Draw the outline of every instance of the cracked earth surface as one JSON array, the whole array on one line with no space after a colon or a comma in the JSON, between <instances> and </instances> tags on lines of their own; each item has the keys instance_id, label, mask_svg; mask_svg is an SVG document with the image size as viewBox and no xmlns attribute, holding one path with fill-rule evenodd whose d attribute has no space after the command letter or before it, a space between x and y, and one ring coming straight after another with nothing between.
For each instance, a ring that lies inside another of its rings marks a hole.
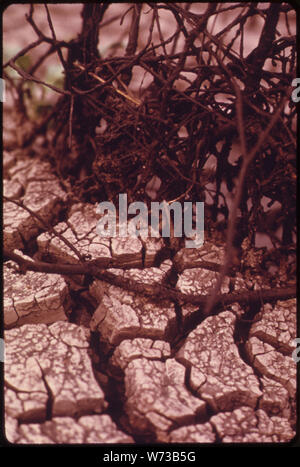
<instances>
[{"instance_id":1,"label":"cracked earth surface","mask_svg":"<svg viewBox=\"0 0 300 467\"><path fill-rule=\"evenodd\" d=\"M21 275L16 265L8 260L4 265L5 381L5 430L8 441L19 444L96 443L187 443L288 442L295 436L296 410L296 365L292 358L296 333L296 299L277 301L275 305L264 303L253 315L237 304L225 307L216 315L203 318L197 305L176 305L162 296L154 300L93 278L88 281L83 275L67 276L29 271ZM34 251L34 257L67 263L78 262L75 254L46 224L52 226L82 253L92 259L105 258L126 262L131 269L112 269L121 277L134 279L149 288L163 282L173 263L168 258L158 267L153 266L154 256L163 246L161 239L100 238L96 231L96 206L77 204L65 210L66 196L48 163L23 156L19 151L4 152L4 188L6 196L23 202L46 223L43 228L30 213L10 202L4 203L4 245L24 255ZM216 281L217 273L203 268L188 268L189 256L195 253L183 249L179 255L186 266L177 279L176 287L180 292L206 294ZM244 280L241 275L224 281L222 292L256 288L262 279ZM197 253L202 260L222 263L223 248L206 241ZM144 268L134 268L139 260Z\"/></svg>"}]
</instances>

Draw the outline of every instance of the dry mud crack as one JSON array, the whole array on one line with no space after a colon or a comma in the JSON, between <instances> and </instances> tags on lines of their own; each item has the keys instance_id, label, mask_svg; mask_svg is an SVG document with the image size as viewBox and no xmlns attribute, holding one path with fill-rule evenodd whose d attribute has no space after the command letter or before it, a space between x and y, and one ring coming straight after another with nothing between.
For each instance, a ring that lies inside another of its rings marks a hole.
<instances>
[{"instance_id":1,"label":"dry mud crack","mask_svg":"<svg viewBox=\"0 0 300 467\"><path fill-rule=\"evenodd\" d=\"M66 276L29 271L22 274L11 260L4 263L5 383L5 434L10 442L19 444L96 443L171 443L288 442L295 436L296 366L292 356L296 334L296 299L278 300L275 304L265 303L251 311L237 304L224 307L217 314L203 318L199 306L176 303L161 296L155 300L84 275ZM43 227L30 213L11 201L4 204L4 246L23 255L55 262L78 263L76 255L59 236L44 226L49 224L84 256L95 260L100 257L129 265L126 270L115 268L110 271L121 277L134 280L150 288L165 281L172 267L171 259L164 260L158 268L153 259L163 246L161 239L110 239L98 237L95 229L98 219L95 205L78 204L66 209L66 195L46 162L23 158L19 154L4 153L4 186L6 197L21 201L46 222ZM184 269L177 278L176 289L183 293L206 294L216 281L217 272L199 267ZM201 261L222 263L223 248L206 241L201 249ZM250 288L249 283L240 276L224 281L222 293ZM144 267L136 268L139 261Z\"/></svg>"}]
</instances>

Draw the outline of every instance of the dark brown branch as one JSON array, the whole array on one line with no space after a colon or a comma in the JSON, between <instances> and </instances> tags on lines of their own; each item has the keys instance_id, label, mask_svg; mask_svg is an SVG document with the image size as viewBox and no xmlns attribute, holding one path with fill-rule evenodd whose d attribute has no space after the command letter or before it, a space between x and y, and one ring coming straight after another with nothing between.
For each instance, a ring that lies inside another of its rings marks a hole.
<instances>
[{"instance_id":1,"label":"dark brown branch","mask_svg":"<svg viewBox=\"0 0 300 467\"><path fill-rule=\"evenodd\" d=\"M3 68L5 68L10 65L10 62L14 62L20 57L24 55L29 51L37 46L43 42L43 38L39 38L38 40L30 44L25 47L10 59L3 65Z\"/></svg>"},{"instance_id":2,"label":"dark brown branch","mask_svg":"<svg viewBox=\"0 0 300 467\"><path fill-rule=\"evenodd\" d=\"M261 71L268 56L272 48L272 44L275 38L276 34L276 29L280 12L281 7L279 3L272 3L267 11L265 22L261 35L258 46L249 54L245 62L252 67L252 72L247 84L252 86L256 86L259 82L261 75Z\"/></svg>"},{"instance_id":3,"label":"dark brown branch","mask_svg":"<svg viewBox=\"0 0 300 467\"><path fill-rule=\"evenodd\" d=\"M4 248L3 254L4 258L14 261L20 265L20 270L25 273L28 270L45 273L69 275L87 274L104 281L132 292L138 293L154 299L163 297L164 299L179 302L205 306L211 295L201 295L185 294L173 288L160 285L161 284L146 284L130 279L125 278L107 271L103 271L104 268L120 267L120 263L116 264L114 259L105 258L94 260L81 264L67 264L57 263L53 264L40 261L34 261L28 260L19 255ZM214 305L220 303L225 306L234 303L247 304L247 303L272 301L280 299L288 299L296 296L296 287L288 287L265 290L253 291L238 293L222 294L214 297ZM138 266L135 264L131 264L130 269Z\"/></svg>"},{"instance_id":4,"label":"dark brown branch","mask_svg":"<svg viewBox=\"0 0 300 467\"><path fill-rule=\"evenodd\" d=\"M139 293L152 298L162 298L178 302L187 303L195 305L205 306L207 302L210 298L212 294L203 295L184 294L173 288L159 285L161 284L145 284L118 276L105 270L105 272L97 273L96 277L109 283L124 289L134 292ZM288 288L263 289L256 291L250 291L239 293L220 294L215 297L214 305L221 304L225 306L233 303L248 304L258 302L264 303L265 302L296 297L296 287L287 287Z\"/></svg>"},{"instance_id":5,"label":"dark brown branch","mask_svg":"<svg viewBox=\"0 0 300 467\"><path fill-rule=\"evenodd\" d=\"M226 240L226 244L225 257L219 277L214 288L213 293L208 301L207 301L205 313L209 314L214 305L215 297L217 297L223 281L227 273L234 255L234 249L233 244L236 231L236 222L238 210L241 202L245 179L250 165L257 153L266 141L273 127L276 123L280 116L288 98L287 94L283 99L273 116L264 132L260 136L256 144L249 153L245 152L243 154L243 160L242 165L236 185L236 191L234 200L229 219ZM237 100L237 113L241 113L242 102L241 93L237 85L235 85ZM244 152L246 150L243 133L244 133L244 129L239 127L240 135L239 133Z\"/></svg>"},{"instance_id":6,"label":"dark brown branch","mask_svg":"<svg viewBox=\"0 0 300 467\"><path fill-rule=\"evenodd\" d=\"M219 284L229 271L229 260L234 252L231 248L235 234L238 207L240 205L244 223L238 246L247 235L253 241L252 234L258 224L262 197L266 196L282 204L280 215L284 217L283 227L288 220L290 234L282 237L290 239L293 226L295 173L294 155L296 132L293 128L296 110L285 100L280 109L283 96L288 94L290 83L295 73L296 50L294 37L287 23L287 36L278 38L279 16L289 11L291 7L278 4L264 8L258 4L240 4L222 8L211 3L202 14L196 14L180 4L149 3L147 12L141 7L125 6L126 12L117 16L123 19L127 13L133 12L131 31L127 30L128 48L117 56L103 58L99 56L98 31L117 17L102 21L109 3L85 5L82 13L83 21L81 34L69 44L57 41L50 16L47 14L52 36L47 38L33 20L33 5L27 18L38 36L38 40L23 50L5 65L14 64L17 58L41 43L50 44L50 48L27 73L20 70L22 78L48 85L34 78L34 72L50 53L56 52L59 56L62 46L68 49L65 86L67 90L47 118L26 136L26 142L31 141L46 126L49 119L57 116L55 133L51 140L54 157L66 163L66 169L59 168L61 176L81 178L83 164L92 185L82 183L82 191L75 194L83 201L93 201L101 195L113 200L117 193L126 191L131 199L148 200L145 186L152 176L157 176L164 182L157 194L159 200L202 200L205 194L211 193L214 207L213 232L223 233L227 225L227 258L220 275ZM109 92L114 82L132 75L134 67L138 67L141 75L154 80L147 90L143 77L138 87L142 105L133 106L123 99L124 92ZM263 20L264 26L256 48L245 59L243 47L247 31L244 25L255 15ZM208 20L212 17L222 25L222 11L231 10L232 20L215 33L213 27L206 30ZM211 155L217 159L216 177L206 181L204 175L205 165ZM148 14L148 37L143 45L138 42L141 25L140 17ZM231 148L238 136L241 143L241 154L236 165L230 162ZM22 79L17 89L19 100L18 113L28 106ZM109 267L142 267L140 258L126 263L112 261ZM166 32L161 23L160 8L171 18L173 26ZM105 263L86 263L84 257L82 264L97 275ZM71 136L78 155L74 161L69 155L67 143ZM261 69L267 58L277 65L277 71ZM206 267L220 272L219 266L193 262L188 267ZM103 118L108 128L98 137L96 129ZM219 285L211 295L211 307L219 295ZM227 202L235 187L235 198L232 210ZM185 268L172 257L178 273ZM258 85L254 93L249 91L248 83ZM83 64L83 72L75 68L76 60ZM69 102L69 90L74 91L74 101ZM220 213L224 216L221 226L216 221ZM216 181L215 192L206 185ZM70 265L62 265L70 275ZM180 136L181 129L185 129L187 136ZM226 183L229 194L221 188ZM220 141L223 148L219 150L216 145ZM266 83L260 84L259 78L263 78ZM273 113L279 108L279 117ZM247 210L247 200L252 207ZM293 24L285 15L286 22ZM102 83L95 86L96 79ZM251 217L252 226L247 224Z\"/></svg>"},{"instance_id":7,"label":"dark brown branch","mask_svg":"<svg viewBox=\"0 0 300 467\"><path fill-rule=\"evenodd\" d=\"M66 63L63 57L61 50L59 46L57 46L57 40L55 31L53 25L50 13L47 4L44 4L46 10L48 23L52 34L53 40L53 45L58 48L57 49L58 55L62 65L65 71L67 68Z\"/></svg>"},{"instance_id":8,"label":"dark brown branch","mask_svg":"<svg viewBox=\"0 0 300 467\"><path fill-rule=\"evenodd\" d=\"M81 261L85 260L84 259L80 252L69 241L49 223L48 223L38 214L29 208L21 201L14 200L9 198L4 195L3 197L5 201L10 202L24 209L25 210L37 220L41 227L42 227L49 231L59 238L65 245L71 249L79 259Z\"/></svg>"},{"instance_id":9,"label":"dark brown branch","mask_svg":"<svg viewBox=\"0 0 300 467\"><path fill-rule=\"evenodd\" d=\"M58 88L57 87L38 79L30 74L27 73L10 60L9 65L12 68L16 71L17 71L20 76L25 80L27 80L32 81L47 87L60 94L68 95L72 94L69 91Z\"/></svg>"}]
</instances>

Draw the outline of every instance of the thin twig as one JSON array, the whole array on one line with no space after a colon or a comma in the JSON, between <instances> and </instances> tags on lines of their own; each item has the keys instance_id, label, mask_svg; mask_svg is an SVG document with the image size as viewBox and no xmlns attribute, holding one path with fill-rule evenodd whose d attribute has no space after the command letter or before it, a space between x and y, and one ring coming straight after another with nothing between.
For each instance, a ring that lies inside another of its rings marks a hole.
<instances>
[{"instance_id":1,"label":"thin twig","mask_svg":"<svg viewBox=\"0 0 300 467\"><path fill-rule=\"evenodd\" d=\"M30 214L37 219L41 226L48 230L56 236L67 246L72 250L79 259L80 261L84 261L84 258L79 251L75 248L73 244L68 240L54 227L49 223L48 223L38 214L26 206L23 201L19 201L11 199L3 194L4 201L10 202L25 210ZM45 192L42 193L46 194Z\"/></svg>"},{"instance_id":2,"label":"thin twig","mask_svg":"<svg viewBox=\"0 0 300 467\"><path fill-rule=\"evenodd\" d=\"M10 66L10 62L16 62L17 59L22 56L26 54L27 52L36 47L43 42L43 38L39 38L38 40L30 44L25 47L15 55L6 62L3 66L3 68L7 68L5 67Z\"/></svg>"},{"instance_id":3,"label":"thin twig","mask_svg":"<svg viewBox=\"0 0 300 467\"><path fill-rule=\"evenodd\" d=\"M53 25L51 17L48 6L46 3L44 5L46 10L48 22L52 35L54 43L54 46L56 46L59 58L64 69L65 71L67 68L67 66L62 54L61 50L59 46L57 46L57 40L55 31Z\"/></svg>"},{"instance_id":4,"label":"thin twig","mask_svg":"<svg viewBox=\"0 0 300 467\"><path fill-rule=\"evenodd\" d=\"M60 94L67 95L71 95L70 91L67 90L63 90L41 80L27 73L10 60L9 65L12 68L16 71L17 71L20 76L26 80L32 81L47 87Z\"/></svg>"},{"instance_id":5,"label":"thin twig","mask_svg":"<svg viewBox=\"0 0 300 467\"><path fill-rule=\"evenodd\" d=\"M248 153L243 154L243 161L236 186L236 191L234 201L231 209L226 238L226 248L224 262L213 291L206 305L204 313L209 314L215 303L223 281L227 273L230 264L233 258L233 243L235 235L235 227L238 210L241 200L243 191L244 183L249 166L258 152L265 143L270 132L278 120L287 101L288 97L288 93L282 100L281 103L274 114L266 129L260 135L257 142L252 150Z\"/></svg>"}]
</instances>

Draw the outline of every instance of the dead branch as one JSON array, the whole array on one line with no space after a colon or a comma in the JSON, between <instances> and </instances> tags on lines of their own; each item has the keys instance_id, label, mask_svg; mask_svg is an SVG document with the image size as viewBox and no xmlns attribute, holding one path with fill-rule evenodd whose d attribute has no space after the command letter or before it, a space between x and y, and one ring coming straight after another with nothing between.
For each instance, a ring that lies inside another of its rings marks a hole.
<instances>
[{"instance_id":1,"label":"dead branch","mask_svg":"<svg viewBox=\"0 0 300 467\"><path fill-rule=\"evenodd\" d=\"M72 275L85 274L91 275L110 284L117 286L129 291L141 294L154 299L163 297L166 300L176 301L178 303L186 303L205 306L212 295L201 295L185 294L173 288L156 284L152 284L148 285L131 279L127 279L103 269L113 268L114 267L121 268L120 262L116 263L115 259L104 258L100 258L80 264L45 263L47 262L28 260L21 256L4 248L3 255L5 259L9 259L20 265L20 269L23 274L28 270L52 274ZM222 303L225 306L233 303L248 304L253 303L258 301L262 303L282 299L292 298L296 296L296 287L286 287L288 288L263 289L256 291L249 291L241 293L237 293L221 294L214 297L214 304ZM130 268L141 266L140 260L137 264L130 264ZM126 269L126 262L123 260L123 268Z\"/></svg>"},{"instance_id":2,"label":"dead branch","mask_svg":"<svg viewBox=\"0 0 300 467\"><path fill-rule=\"evenodd\" d=\"M222 7L214 2L200 11L191 6L167 3L131 6L113 17L105 18L110 4L84 4L82 12L82 29L78 37L68 42L58 41L48 8L46 14L52 36L48 37L39 29L34 18L34 5L30 6L27 20L37 35L37 40L23 49L5 64L18 72L22 79L16 88L18 95L18 109L26 116L24 99L25 81L31 81L48 87L60 95L55 107L41 121L33 122L34 128L25 138L23 144L30 144L35 136L55 122L55 130L50 144L56 171L63 179L67 177L81 201L97 202L116 199L119 193L126 192L129 199L149 201L146 188L149 181L156 176L163 182L156 200L203 201L208 192L212 198L211 215L206 221L208 231L221 233L226 244L226 253L217 284L205 306L208 314L218 299L221 283L230 270L231 257L247 237L253 247L257 226L264 224L262 202L267 197L270 207L276 202L280 204L278 215L283 230L282 238L276 241L284 247L294 242L296 205L295 110L288 100L291 93L290 84L296 73L296 38L291 32L288 15L291 10L289 5L273 4L267 5L238 3ZM126 15L131 15L130 29L122 35L128 39L125 48L102 56L98 47L99 31L119 20L122 26ZM35 77L35 72L46 57L55 53L65 72L64 90ZM264 21L258 44L245 58L244 53L249 21ZM16 61L44 43L50 46L27 72ZM160 10L167 14L172 26L166 35L161 25ZM232 162L232 146L238 139L240 155ZM215 170L208 178L206 168L213 157L216 162ZM216 32L210 18L227 20ZM135 68L140 70L142 77L137 87L133 80ZM141 40L144 17L148 18L146 38ZM281 16L285 18L286 32L281 35L279 25ZM63 59L62 48L68 51L67 61ZM96 133L104 121L107 126L103 131ZM233 194L235 198L230 208L228 201ZM266 222L265 233L271 234ZM82 166L87 176L82 179ZM269 61L273 68L265 66ZM144 84L146 76L150 84Z\"/></svg>"}]
</instances>

